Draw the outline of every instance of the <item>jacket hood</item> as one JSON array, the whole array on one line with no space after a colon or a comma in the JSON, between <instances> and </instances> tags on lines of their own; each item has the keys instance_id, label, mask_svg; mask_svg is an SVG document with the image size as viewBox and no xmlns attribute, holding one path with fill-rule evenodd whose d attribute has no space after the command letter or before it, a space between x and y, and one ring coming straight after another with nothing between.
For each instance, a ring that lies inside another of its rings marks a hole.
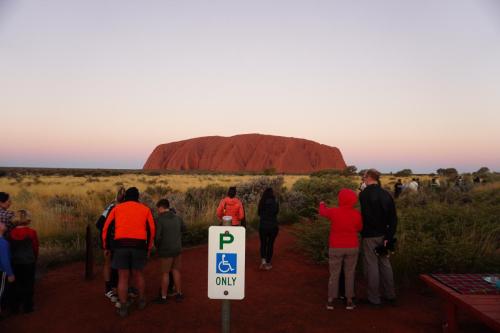
<instances>
[{"instance_id":1,"label":"jacket hood","mask_svg":"<svg viewBox=\"0 0 500 333\"><path fill-rule=\"evenodd\" d=\"M339 193L338 198L339 207L352 207L357 203L358 197L357 199L357 194L353 191L349 189L341 189Z\"/></svg>"}]
</instances>

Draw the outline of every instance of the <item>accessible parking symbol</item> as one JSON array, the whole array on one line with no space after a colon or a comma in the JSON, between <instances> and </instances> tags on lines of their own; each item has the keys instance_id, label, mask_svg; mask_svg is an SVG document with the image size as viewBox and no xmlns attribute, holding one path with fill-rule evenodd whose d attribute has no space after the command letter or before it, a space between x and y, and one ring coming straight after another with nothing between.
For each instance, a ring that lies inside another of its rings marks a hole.
<instances>
[{"instance_id":1,"label":"accessible parking symbol","mask_svg":"<svg viewBox=\"0 0 500 333\"><path fill-rule=\"evenodd\" d=\"M217 253L216 256L216 273L219 274L237 274L237 254L235 253Z\"/></svg>"}]
</instances>

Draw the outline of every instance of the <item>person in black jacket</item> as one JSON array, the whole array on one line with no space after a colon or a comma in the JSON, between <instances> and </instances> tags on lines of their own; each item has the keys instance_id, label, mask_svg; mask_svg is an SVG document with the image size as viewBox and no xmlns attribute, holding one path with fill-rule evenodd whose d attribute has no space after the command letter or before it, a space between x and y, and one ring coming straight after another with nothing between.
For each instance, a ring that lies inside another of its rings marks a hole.
<instances>
[{"instance_id":1,"label":"person in black jacket","mask_svg":"<svg viewBox=\"0 0 500 333\"><path fill-rule=\"evenodd\" d=\"M118 301L116 290L118 283L118 271L112 268L111 264L113 253L110 245L107 250L103 248L104 254L104 258L103 273L105 289L105 296L115 303ZM117 192L116 200L109 204L105 209L96 222L96 227L99 232L99 240L103 239L102 238L102 233L104 225L108 215L114 208L119 203L123 202L125 194L125 187L120 187ZM113 232L110 232L109 235L108 244L112 243Z\"/></svg>"},{"instance_id":2,"label":"person in black jacket","mask_svg":"<svg viewBox=\"0 0 500 333\"><path fill-rule=\"evenodd\" d=\"M258 206L258 214L260 218L260 223L259 230L261 245L261 262L260 269L268 270L272 269L271 261L273 253L274 242L278 234L279 230L277 217L279 210L279 205L276 199L272 188L267 188L263 193Z\"/></svg>"},{"instance_id":3,"label":"person in black jacket","mask_svg":"<svg viewBox=\"0 0 500 333\"><path fill-rule=\"evenodd\" d=\"M362 243L364 258L364 268L365 274L368 284L367 290L368 302L373 305L378 306L381 304L380 286L383 286L384 297L389 303L393 304L396 298L395 291L392 267L387 253L387 247L394 243L394 236L396 231L397 221L396 211L394 201L391 195L379 185L380 177L380 173L374 169L369 169L364 175L363 179L367 186L359 195L363 222L362 237Z\"/></svg>"}]
</instances>

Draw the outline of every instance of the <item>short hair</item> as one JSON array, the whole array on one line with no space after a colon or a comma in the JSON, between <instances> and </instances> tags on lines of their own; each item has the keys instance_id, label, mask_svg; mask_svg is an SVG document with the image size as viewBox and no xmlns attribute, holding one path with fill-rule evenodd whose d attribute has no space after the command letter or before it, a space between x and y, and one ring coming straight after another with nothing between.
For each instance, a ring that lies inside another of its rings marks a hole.
<instances>
[{"instance_id":1,"label":"short hair","mask_svg":"<svg viewBox=\"0 0 500 333\"><path fill-rule=\"evenodd\" d=\"M10 195L8 193L4 192L0 192L0 202L2 202L3 203L8 201L10 197Z\"/></svg>"},{"instance_id":2,"label":"short hair","mask_svg":"<svg viewBox=\"0 0 500 333\"><path fill-rule=\"evenodd\" d=\"M163 207L161 208L169 209L170 207L170 205L169 200L164 198L165 199L161 199L157 202L156 207L158 208Z\"/></svg>"},{"instance_id":3,"label":"short hair","mask_svg":"<svg viewBox=\"0 0 500 333\"><path fill-rule=\"evenodd\" d=\"M139 190L135 187L129 187L125 192L125 196L124 201L138 201L139 199Z\"/></svg>"},{"instance_id":4,"label":"short hair","mask_svg":"<svg viewBox=\"0 0 500 333\"><path fill-rule=\"evenodd\" d=\"M365 174L365 175L378 182L379 182L381 174L378 170L371 168L373 169L368 169Z\"/></svg>"},{"instance_id":5,"label":"short hair","mask_svg":"<svg viewBox=\"0 0 500 333\"><path fill-rule=\"evenodd\" d=\"M230 187L227 193L227 196L231 198L234 198L236 195L236 187L232 186L234 187Z\"/></svg>"}]
</instances>

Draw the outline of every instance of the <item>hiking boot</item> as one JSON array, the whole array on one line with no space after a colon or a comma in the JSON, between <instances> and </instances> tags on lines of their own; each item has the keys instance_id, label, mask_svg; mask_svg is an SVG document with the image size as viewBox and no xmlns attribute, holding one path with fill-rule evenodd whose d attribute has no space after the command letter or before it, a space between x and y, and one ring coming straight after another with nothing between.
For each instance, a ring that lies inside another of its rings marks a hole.
<instances>
[{"instance_id":1,"label":"hiking boot","mask_svg":"<svg viewBox=\"0 0 500 333\"><path fill-rule=\"evenodd\" d=\"M120 306L117 310L118 315L123 318L127 317L129 314L129 307L127 303L121 304L122 303L117 303L121 305Z\"/></svg>"},{"instance_id":2,"label":"hiking boot","mask_svg":"<svg viewBox=\"0 0 500 333\"><path fill-rule=\"evenodd\" d=\"M182 293L178 293L175 295L175 299L176 303L181 303L183 301L184 297Z\"/></svg>"},{"instance_id":3,"label":"hiking boot","mask_svg":"<svg viewBox=\"0 0 500 333\"><path fill-rule=\"evenodd\" d=\"M143 310L146 306L147 304L145 300L146 299L140 299L142 300L138 300L137 303L137 307L139 310Z\"/></svg>"},{"instance_id":4,"label":"hiking boot","mask_svg":"<svg viewBox=\"0 0 500 333\"><path fill-rule=\"evenodd\" d=\"M152 302L156 304L167 304L168 302L167 297L158 296L158 297L153 300Z\"/></svg>"},{"instance_id":5,"label":"hiking boot","mask_svg":"<svg viewBox=\"0 0 500 333\"><path fill-rule=\"evenodd\" d=\"M326 307L327 310L334 310L334 305L333 301L328 301Z\"/></svg>"}]
</instances>

